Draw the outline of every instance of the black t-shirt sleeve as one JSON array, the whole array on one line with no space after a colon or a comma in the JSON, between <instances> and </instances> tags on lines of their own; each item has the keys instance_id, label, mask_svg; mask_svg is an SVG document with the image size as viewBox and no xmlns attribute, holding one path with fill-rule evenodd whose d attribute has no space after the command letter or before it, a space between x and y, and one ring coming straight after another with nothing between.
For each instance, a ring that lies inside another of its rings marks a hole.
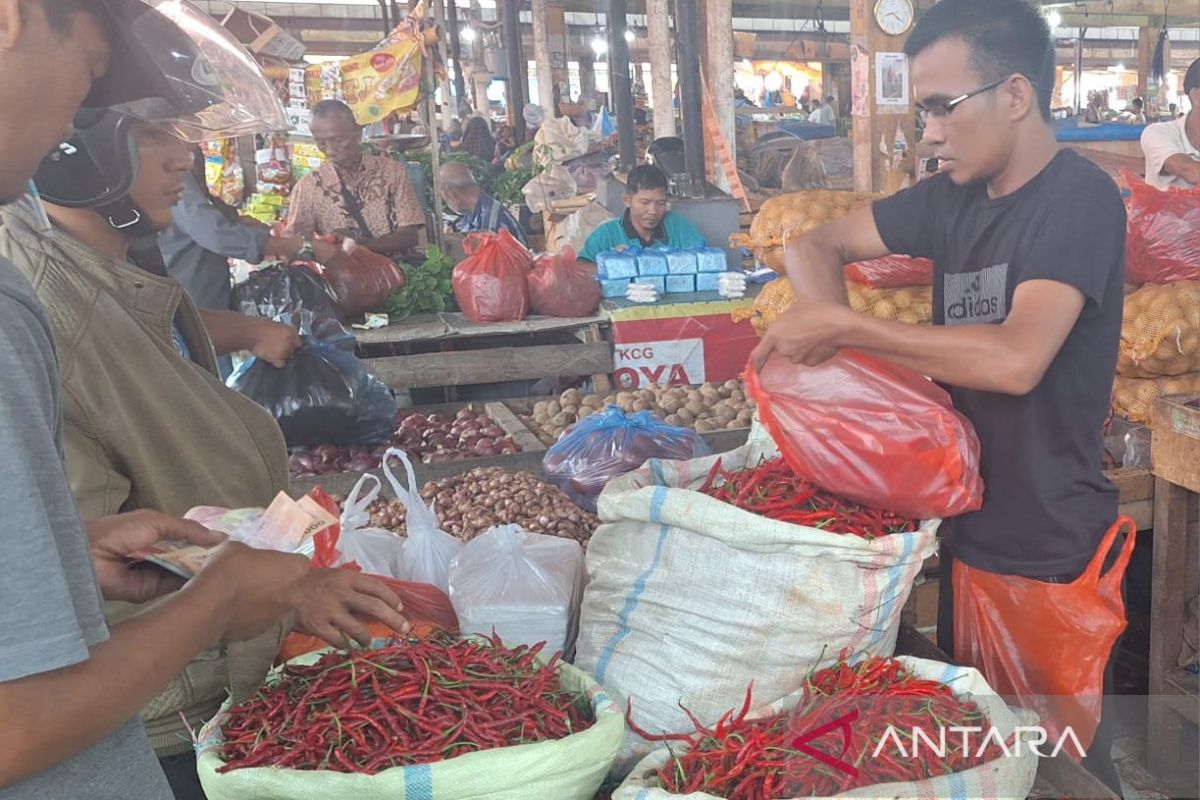
<instances>
[{"instance_id":1,"label":"black t-shirt sleeve","mask_svg":"<svg viewBox=\"0 0 1200 800\"><path fill-rule=\"evenodd\" d=\"M1042 225L1027 251L1015 283L1031 280L1052 280L1075 287L1097 306L1102 305L1106 289L1116 268L1119 279L1123 280L1126 226L1126 212L1115 185L1107 176L1100 175L1085 182L1072 197L1048 204Z\"/></svg>"},{"instance_id":2,"label":"black t-shirt sleeve","mask_svg":"<svg viewBox=\"0 0 1200 800\"><path fill-rule=\"evenodd\" d=\"M947 178L935 177L920 182L909 188L889 197L876 201L872 207L876 226L884 243L891 253L921 257L932 258L937 227L941 216L938 212L939 196L944 194L942 184Z\"/></svg>"}]
</instances>

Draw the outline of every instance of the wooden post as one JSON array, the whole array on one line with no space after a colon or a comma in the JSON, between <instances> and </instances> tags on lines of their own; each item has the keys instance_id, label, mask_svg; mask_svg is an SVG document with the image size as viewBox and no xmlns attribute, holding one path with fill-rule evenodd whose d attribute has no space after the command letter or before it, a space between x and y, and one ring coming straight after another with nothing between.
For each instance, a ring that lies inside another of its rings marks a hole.
<instances>
[{"instance_id":1,"label":"wooden post","mask_svg":"<svg viewBox=\"0 0 1200 800\"><path fill-rule=\"evenodd\" d=\"M1150 26L1141 26L1139 32L1137 54L1137 95L1145 102L1148 95L1152 59L1158 35L1158 29Z\"/></svg>"},{"instance_id":2,"label":"wooden post","mask_svg":"<svg viewBox=\"0 0 1200 800\"><path fill-rule=\"evenodd\" d=\"M651 87L654 127L655 138L676 136L671 68L674 49L670 33L669 0L647 0L649 55L651 70Z\"/></svg>"},{"instance_id":3,"label":"wooden post","mask_svg":"<svg viewBox=\"0 0 1200 800\"><path fill-rule=\"evenodd\" d=\"M518 0L503 0L502 6L503 24L503 39L507 56L508 78L507 82L508 118L513 127L515 140L518 145L525 143L526 127L522 113L526 102L526 84L524 80L524 70Z\"/></svg>"},{"instance_id":4,"label":"wooden post","mask_svg":"<svg viewBox=\"0 0 1200 800\"><path fill-rule=\"evenodd\" d=\"M580 102L590 109L595 96L596 84L596 77L593 57L586 55L579 60Z\"/></svg>"},{"instance_id":5,"label":"wooden post","mask_svg":"<svg viewBox=\"0 0 1200 800\"><path fill-rule=\"evenodd\" d=\"M902 54L905 36L889 36L880 29L874 19L874 0L850 0L852 85L859 83L862 72L866 71L867 94L852 118L854 185L857 191L885 191L890 194L900 189L915 152L915 114L907 79L908 66L904 65L904 85L909 94L904 97L902 105L879 105L876 70L881 54ZM907 154L902 163L893 157L893 153L898 134L903 136Z\"/></svg>"},{"instance_id":6,"label":"wooden post","mask_svg":"<svg viewBox=\"0 0 1200 800\"><path fill-rule=\"evenodd\" d=\"M536 68L538 92L538 102L547 118L558 116L553 100L555 84L550 49L548 21L548 7L547 0L532 0L532 22L534 57Z\"/></svg>"},{"instance_id":7,"label":"wooden post","mask_svg":"<svg viewBox=\"0 0 1200 800\"><path fill-rule=\"evenodd\" d=\"M457 107L460 114L467 101L465 78L465 72L463 63L457 4L455 0L449 0L446 8L447 26L449 34L450 57L454 65L454 88Z\"/></svg>"},{"instance_id":8,"label":"wooden post","mask_svg":"<svg viewBox=\"0 0 1200 800\"><path fill-rule=\"evenodd\" d=\"M736 159L736 131L733 101L734 85L733 77L734 45L732 22L732 3L727 0L707 0L706 19L706 51L705 78L715 117L721 134ZM732 188L718 159L714 167L715 184L726 193L731 192ZM716 160L717 156L714 147L710 157Z\"/></svg>"},{"instance_id":9,"label":"wooden post","mask_svg":"<svg viewBox=\"0 0 1200 800\"><path fill-rule=\"evenodd\" d=\"M627 27L627 0L607 0L608 38L608 59L611 108L616 116L618 132L618 172L627 173L636 165L636 150L632 85L629 73L630 62L628 41L624 38Z\"/></svg>"}]
</instances>

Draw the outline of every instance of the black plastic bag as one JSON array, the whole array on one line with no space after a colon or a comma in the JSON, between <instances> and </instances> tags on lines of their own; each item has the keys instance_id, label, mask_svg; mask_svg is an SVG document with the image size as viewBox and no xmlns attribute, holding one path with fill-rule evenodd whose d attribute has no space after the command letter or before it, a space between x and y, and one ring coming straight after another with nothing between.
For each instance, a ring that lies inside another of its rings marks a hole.
<instances>
[{"instance_id":1,"label":"black plastic bag","mask_svg":"<svg viewBox=\"0 0 1200 800\"><path fill-rule=\"evenodd\" d=\"M242 363L226 384L265 407L278 422L288 447L326 444L367 444L387 441L395 429L396 403L391 391L354 353L354 338L346 329L329 321L320 324L314 335L312 312L302 312L300 332L304 341L282 369L253 357ZM283 314L276 320L292 325L292 315Z\"/></svg>"},{"instance_id":2,"label":"black plastic bag","mask_svg":"<svg viewBox=\"0 0 1200 800\"><path fill-rule=\"evenodd\" d=\"M342 317L332 289L324 279L304 267L289 267L276 265L254 272L247 279L233 288L232 308L246 315L273 318L286 313L295 314L305 310L311 311L316 319L331 318L341 321Z\"/></svg>"}]
</instances>

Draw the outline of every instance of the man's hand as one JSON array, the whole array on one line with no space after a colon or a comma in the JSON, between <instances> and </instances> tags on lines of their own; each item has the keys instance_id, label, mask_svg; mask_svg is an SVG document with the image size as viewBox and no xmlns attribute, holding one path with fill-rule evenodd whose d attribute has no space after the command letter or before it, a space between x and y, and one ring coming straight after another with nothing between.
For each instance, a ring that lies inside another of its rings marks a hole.
<instances>
[{"instance_id":1,"label":"man's hand","mask_svg":"<svg viewBox=\"0 0 1200 800\"><path fill-rule=\"evenodd\" d=\"M363 645L370 644L370 633L358 617L371 617L401 633L407 632L411 626L401 613L403 608L400 598L386 584L368 575L341 569L313 569L304 582L304 601L297 610L296 623L297 630L314 635L335 646L345 646L352 639Z\"/></svg>"},{"instance_id":2,"label":"man's hand","mask_svg":"<svg viewBox=\"0 0 1200 800\"><path fill-rule=\"evenodd\" d=\"M147 549L161 540L179 540L202 546L216 546L225 539L224 535L207 529L197 523L146 510L101 518L85 523L98 582L102 593L107 600L120 600L135 603L143 603L180 588L184 582L182 578L152 564L128 562L128 557L133 553Z\"/></svg>"},{"instance_id":3,"label":"man's hand","mask_svg":"<svg viewBox=\"0 0 1200 800\"><path fill-rule=\"evenodd\" d=\"M800 300L779 316L769 327L760 344L752 353L751 360L756 371L761 370L772 353L776 352L795 363L816 366L833 357L841 347L841 336L855 323L856 313L848 307L832 303L818 302L807 302Z\"/></svg>"},{"instance_id":4,"label":"man's hand","mask_svg":"<svg viewBox=\"0 0 1200 800\"><path fill-rule=\"evenodd\" d=\"M317 263L327 265L333 262L344 252L339 245L323 240L314 240L312 244L314 252L314 257Z\"/></svg>"},{"instance_id":5,"label":"man's hand","mask_svg":"<svg viewBox=\"0 0 1200 800\"><path fill-rule=\"evenodd\" d=\"M253 345L250 349L253 355L279 368L283 368L294 351L304 343L296 328L270 320L254 318L258 324L253 337Z\"/></svg>"},{"instance_id":6,"label":"man's hand","mask_svg":"<svg viewBox=\"0 0 1200 800\"><path fill-rule=\"evenodd\" d=\"M220 606L222 638L226 641L244 641L255 637L270 629L305 600L306 589L304 580L310 571L309 559L301 555L256 549L239 542L230 540L219 546L206 561L199 574L188 583L183 592L214 590L223 599Z\"/></svg>"}]
</instances>

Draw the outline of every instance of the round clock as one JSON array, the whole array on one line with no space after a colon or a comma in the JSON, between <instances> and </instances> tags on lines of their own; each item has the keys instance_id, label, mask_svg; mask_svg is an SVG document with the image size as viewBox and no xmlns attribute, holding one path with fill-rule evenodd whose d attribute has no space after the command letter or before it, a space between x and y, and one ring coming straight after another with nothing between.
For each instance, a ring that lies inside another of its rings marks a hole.
<instances>
[{"instance_id":1,"label":"round clock","mask_svg":"<svg viewBox=\"0 0 1200 800\"><path fill-rule=\"evenodd\" d=\"M896 36L904 34L912 27L915 17L914 6L912 0L877 0L874 10L875 19L881 30L890 35Z\"/></svg>"}]
</instances>

